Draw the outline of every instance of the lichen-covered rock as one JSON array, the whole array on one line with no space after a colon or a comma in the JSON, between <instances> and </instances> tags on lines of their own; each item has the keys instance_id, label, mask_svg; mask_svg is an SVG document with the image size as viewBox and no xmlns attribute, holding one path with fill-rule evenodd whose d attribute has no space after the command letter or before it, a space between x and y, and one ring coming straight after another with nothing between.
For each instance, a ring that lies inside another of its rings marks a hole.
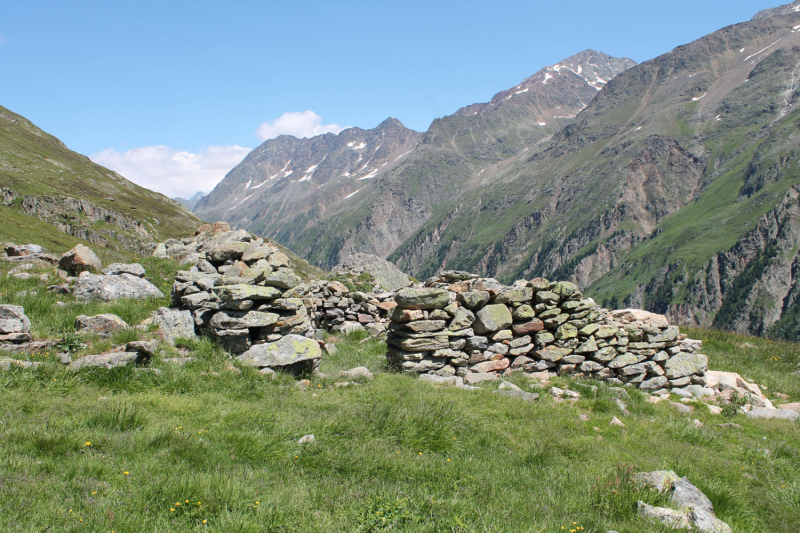
<instances>
[{"instance_id":1,"label":"lichen-covered rock","mask_svg":"<svg viewBox=\"0 0 800 533\"><path fill-rule=\"evenodd\" d=\"M395 300L399 307L406 309L420 310L427 309L444 309L450 302L448 293L445 289L413 288L407 287L400 290L396 295Z\"/></svg>"},{"instance_id":2,"label":"lichen-covered rock","mask_svg":"<svg viewBox=\"0 0 800 533\"><path fill-rule=\"evenodd\" d=\"M214 247L206 252L207 259L211 261L226 261L232 259L240 259L248 249L250 243L240 242L229 242L229 243Z\"/></svg>"},{"instance_id":3,"label":"lichen-covered rock","mask_svg":"<svg viewBox=\"0 0 800 533\"><path fill-rule=\"evenodd\" d=\"M274 287L264 286L258 286L242 284L215 287L211 290L221 300L225 302L247 300L266 300L279 298L282 294L282 291Z\"/></svg>"},{"instance_id":4,"label":"lichen-covered rock","mask_svg":"<svg viewBox=\"0 0 800 533\"><path fill-rule=\"evenodd\" d=\"M313 370L317 365L322 355L320 347L316 341L297 335L291 334L283 337L279 340L274 342L254 345L236 358L243 364L260 368L286 368L290 370Z\"/></svg>"},{"instance_id":5,"label":"lichen-covered rock","mask_svg":"<svg viewBox=\"0 0 800 533\"><path fill-rule=\"evenodd\" d=\"M475 315L469 310L464 307L459 307L456 311L454 316L448 328L449 330L454 331L465 329L471 326L475 319Z\"/></svg>"},{"instance_id":6,"label":"lichen-covered rock","mask_svg":"<svg viewBox=\"0 0 800 533\"><path fill-rule=\"evenodd\" d=\"M473 326L474 331L479 335L504 329L512 325L513 319L511 312L505 304L494 304L485 306L476 313L476 317Z\"/></svg>"},{"instance_id":7,"label":"lichen-covered rock","mask_svg":"<svg viewBox=\"0 0 800 533\"><path fill-rule=\"evenodd\" d=\"M665 365L666 377L671 380L681 378L695 374L701 374L706 372L708 360L705 355L693 353L682 352L667 360Z\"/></svg>"},{"instance_id":8,"label":"lichen-covered rock","mask_svg":"<svg viewBox=\"0 0 800 533\"><path fill-rule=\"evenodd\" d=\"M75 318L74 325L76 331L80 332L97 334L103 336L108 336L115 332L123 330L130 326L117 315L108 313L92 316L80 315Z\"/></svg>"},{"instance_id":9,"label":"lichen-covered rock","mask_svg":"<svg viewBox=\"0 0 800 533\"><path fill-rule=\"evenodd\" d=\"M461 303L470 310L475 310L485 305L490 300L490 293L487 291L477 290L475 291L466 291L457 294L457 301Z\"/></svg>"},{"instance_id":10,"label":"lichen-covered rock","mask_svg":"<svg viewBox=\"0 0 800 533\"><path fill-rule=\"evenodd\" d=\"M101 275L85 274L79 277L73 289L73 294L77 299L88 300L113 301L123 299L137 299L160 298L165 295L154 285L146 280L130 274L124 273L119 275Z\"/></svg>"},{"instance_id":11,"label":"lichen-covered rock","mask_svg":"<svg viewBox=\"0 0 800 533\"><path fill-rule=\"evenodd\" d=\"M178 339L196 338L194 320L190 311L186 310L175 310L162 307L153 313L152 322L159 326L159 331L164 340L172 344Z\"/></svg>"},{"instance_id":12,"label":"lichen-covered rock","mask_svg":"<svg viewBox=\"0 0 800 533\"><path fill-rule=\"evenodd\" d=\"M258 278L255 280L261 283L262 279L265 285L285 289L290 289L295 287L300 284L300 279L293 270L286 268L280 268L273 272L267 272Z\"/></svg>"},{"instance_id":13,"label":"lichen-covered rock","mask_svg":"<svg viewBox=\"0 0 800 533\"><path fill-rule=\"evenodd\" d=\"M59 267L74 276L86 271L90 271L99 272L102 267L102 263L98 256L89 248L79 243L72 249L62 255L59 261Z\"/></svg>"}]
</instances>

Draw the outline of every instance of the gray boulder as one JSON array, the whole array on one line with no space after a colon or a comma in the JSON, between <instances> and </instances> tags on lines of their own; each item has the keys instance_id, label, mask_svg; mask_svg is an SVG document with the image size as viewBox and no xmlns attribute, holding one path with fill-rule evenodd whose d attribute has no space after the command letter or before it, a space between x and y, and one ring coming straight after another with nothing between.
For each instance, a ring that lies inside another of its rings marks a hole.
<instances>
[{"instance_id":1,"label":"gray boulder","mask_svg":"<svg viewBox=\"0 0 800 533\"><path fill-rule=\"evenodd\" d=\"M153 313L152 321L159 326L159 329L165 341L174 344L175 340L181 338L195 338L195 324L191 312L187 310L175 310L162 307Z\"/></svg>"},{"instance_id":2,"label":"gray boulder","mask_svg":"<svg viewBox=\"0 0 800 533\"><path fill-rule=\"evenodd\" d=\"M145 269L141 264L137 263L128 264L120 263L113 263L101 271L104 275L117 275L125 273L138 277L143 278L146 273Z\"/></svg>"},{"instance_id":3,"label":"gray boulder","mask_svg":"<svg viewBox=\"0 0 800 533\"><path fill-rule=\"evenodd\" d=\"M780 419L794 421L800 419L800 412L795 411L788 409L755 409L746 413L745 416L752 419Z\"/></svg>"},{"instance_id":4,"label":"gray boulder","mask_svg":"<svg viewBox=\"0 0 800 533\"><path fill-rule=\"evenodd\" d=\"M62 255L59 261L59 267L72 275L77 275L82 272L87 271L100 271L102 267L102 263L98 256L89 248L79 243L72 249Z\"/></svg>"},{"instance_id":5,"label":"gray boulder","mask_svg":"<svg viewBox=\"0 0 800 533\"><path fill-rule=\"evenodd\" d=\"M272 368L282 368L294 373L312 371L317 367L322 355L319 344L315 341L299 335L289 334L274 342L254 345L236 358L242 363L249 366L261 368L267 367Z\"/></svg>"},{"instance_id":6,"label":"gray boulder","mask_svg":"<svg viewBox=\"0 0 800 533\"><path fill-rule=\"evenodd\" d=\"M476 313L476 317L473 326L474 332L480 335L486 333L492 332L507 328L511 325L513 321L511 312L505 304L494 304L485 306Z\"/></svg>"},{"instance_id":7,"label":"gray boulder","mask_svg":"<svg viewBox=\"0 0 800 533\"><path fill-rule=\"evenodd\" d=\"M4 304L6 305L0 305L0 342L22 343L30 341L32 338L30 332L31 325L30 321L24 312L24 308L20 306Z\"/></svg>"},{"instance_id":8,"label":"gray boulder","mask_svg":"<svg viewBox=\"0 0 800 533\"><path fill-rule=\"evenodd\" d=\"M29 319L25 314L22 306L4 304L0 306L0 334L30 333L31 323Z\"/></svg>"},{"instance_id":9,"label":"gray boulder","mask_svg":"<svg viewBox=\"0 0 800 533\"><path fill-rule=\"evenodd\" d=\"M116 331L120 331L129 327L127 323L115 314L106 313L93 316L80 315L76 317L74 322L75 330L79 332L90 333L94 333L103 336L107 336Z\"/></svg>"},{"instance_id":10,"label":"gray boulder","mask_svg":"<svg viewBox=\"0 0 800 533\"><path fill-rule=\"evenodd\" d=\"M79 277L73 289L73 294L77 299L88 300L113 301L123 299L137 299L160 298L165 295L154 285L146 280L130 274L124 273L119 275L99 275L85 274Z\"/></svg>"}]
</instances>

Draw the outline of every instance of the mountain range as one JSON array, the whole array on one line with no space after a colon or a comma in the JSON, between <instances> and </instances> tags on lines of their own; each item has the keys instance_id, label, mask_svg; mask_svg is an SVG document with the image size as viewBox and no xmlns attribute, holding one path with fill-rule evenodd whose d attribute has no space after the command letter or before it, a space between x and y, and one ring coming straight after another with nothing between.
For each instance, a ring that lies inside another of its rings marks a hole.
<instances>
[{"instance_id":1,"label":"mountain range","mask_svg":"<svg viewBox=\"0 0 800 533\"><path fill-rule=\"evenodd\" d=\"M393 118L372 130L351 129L310 139L282 137L262 143L194 209L202 218L222 218L236 225L265 232L320 266L330 266L357 250L386 257L420 279L442 268L472 270L506 281L539 275L571 280L606 305L630 305L663 312L682 324L710 325L757 334L795 335L800 307L798 199L800 184L797 163L800 117L800 1L758 13L751 21L730 26L641 64L589 50L545 68L483 104L472 104L433 122L426 133L412 132Z\"/></svg>"}]
</instances>

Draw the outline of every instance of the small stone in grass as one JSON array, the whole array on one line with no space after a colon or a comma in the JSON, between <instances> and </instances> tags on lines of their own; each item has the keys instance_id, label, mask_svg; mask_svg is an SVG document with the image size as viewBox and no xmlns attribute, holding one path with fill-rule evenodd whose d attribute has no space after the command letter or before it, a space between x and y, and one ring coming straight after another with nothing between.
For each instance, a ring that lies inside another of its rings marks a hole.
<instances>
[{"instance_id":1,"label":"small stone in grass","mask_svg":"<svg viewBox=\"0 0 800 533\"><path fill-rule=\"evenodd\" d=\"M609 425L621 427L626 427L626 425L616 417L613 417Z\"/></svg>"},{"instance_id":2,"label":"small stone in grass","mask_svg":"<svg viewBox=\"0 0 800 533\"><path fill-rule=\"evenodd\" d=\"M302 437L298 440L298 444L310 444L315 443L315 438L313 434L309 434Z\"/></svg>"}]
</instances>

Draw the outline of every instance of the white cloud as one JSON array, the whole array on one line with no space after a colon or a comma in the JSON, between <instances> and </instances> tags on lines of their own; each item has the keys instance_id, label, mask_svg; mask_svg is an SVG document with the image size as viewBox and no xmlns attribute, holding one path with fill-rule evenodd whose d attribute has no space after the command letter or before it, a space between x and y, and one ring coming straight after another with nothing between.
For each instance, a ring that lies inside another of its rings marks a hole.
<instances>
[{"instance_id":1,"label":"white cloud","mask_svg":"<svg viewBox=\"0 0 800 533\"><path fill-rule=\"evenodd\" d=\"M337 134L345 128L341 127L336 124L322 124L322 118L310 109L303 112L287 112L271 122L262 122L256 132L256 136L263 141L275 138L281 135L291 135L299 138L312 137L330 132Z\"/></svg>"},{"instance_id":2,"label":"white cloud","mask_svg":"<svg viewBox=\"0 0 800 533\"><path fill-rule=\"evenodd\" d=\"M235 145L230 146L210 146L195 153L177 150L166 146L151 146L131 149L121 153L111 148L91 155L90 159L97 163L117 172L133 182L144 187L164 194L170 197L190 198L197 191L209 192L224 178L225 174L242 161L251 149Z\"/></svg>"}]
</instances>

